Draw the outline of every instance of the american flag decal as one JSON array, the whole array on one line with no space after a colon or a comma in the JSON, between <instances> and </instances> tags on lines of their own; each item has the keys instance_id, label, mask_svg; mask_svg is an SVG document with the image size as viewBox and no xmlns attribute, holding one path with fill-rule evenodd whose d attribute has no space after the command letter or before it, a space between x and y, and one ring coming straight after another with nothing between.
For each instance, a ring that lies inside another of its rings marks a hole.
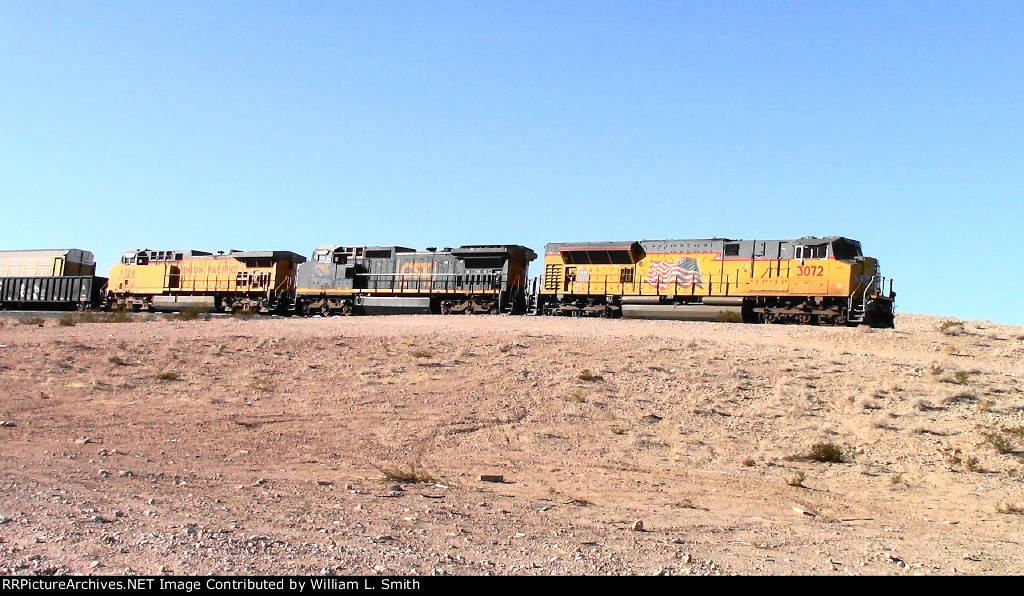
<instances>
[{"instance_id":1,"label":"american flag decal","mask_svg":"<svg viewBox=\"0 0 1024 596\"><path fill-rule=\"evenodd\" d=\"M675 264L668 261L658 261L652 262L645 278L645 282L662 290L675 286L680 288L703 287L699 265L696 259L682 256Z\"/></svg>"}]
</instances>

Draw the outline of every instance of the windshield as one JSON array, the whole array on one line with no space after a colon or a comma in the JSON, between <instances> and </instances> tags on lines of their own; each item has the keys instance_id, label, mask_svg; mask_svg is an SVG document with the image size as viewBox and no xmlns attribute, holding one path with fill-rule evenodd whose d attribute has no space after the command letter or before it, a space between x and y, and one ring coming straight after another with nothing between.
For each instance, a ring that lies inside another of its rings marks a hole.
<instances>
[{"instance_id":1,"label":"windshield","mask_svg":"<svg viewBox=\"0 0 1024 596\"><path fill-rule=\"evenodd\" d=\"M851 260L858 256L862 256L860 243L852 240L841 239L833 242L833 254L836 259L845 260Z\"/></svg>"}]
</instances>

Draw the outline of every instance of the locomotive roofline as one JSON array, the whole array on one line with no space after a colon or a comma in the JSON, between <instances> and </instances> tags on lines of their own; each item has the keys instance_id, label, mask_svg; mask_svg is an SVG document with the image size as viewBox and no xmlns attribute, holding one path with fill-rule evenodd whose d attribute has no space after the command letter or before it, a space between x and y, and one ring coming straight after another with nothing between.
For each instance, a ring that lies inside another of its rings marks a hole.
<instances>
[{"instance_id":1,"label":"locomotive roofline","mask_svg":"<svg viewBox=\"0 0 1024 596\"><path fill-rule=\"evenodd\" d=\"M579 249L591 249L595 250L608 249L624 250L634 244L665 243L705 243L720 242L724 243L747 242L774 242L789 243L812 242L833 242L839 240L858 243L859 241L843 236L828 236L822 237L806 236L801 238L791 239L758 239L748 240L717 237L709 238L683 239L652 239L617 241L549 243L545 245L545 254L557 254L562 248Z\"/></svg>"}]
</instances>

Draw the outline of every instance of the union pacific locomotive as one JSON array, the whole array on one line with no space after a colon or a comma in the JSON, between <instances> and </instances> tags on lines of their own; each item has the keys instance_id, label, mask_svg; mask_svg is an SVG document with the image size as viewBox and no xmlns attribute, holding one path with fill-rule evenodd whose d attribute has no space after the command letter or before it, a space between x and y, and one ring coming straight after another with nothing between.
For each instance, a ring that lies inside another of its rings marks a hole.
<instances>
[{"instance_id":1,"label":"union pacific locomotive","mask_svg":"<svg viewBox=\"0 0 1024 596\"><path fill-rule=\"evenodd\" d=\"M836 324L868 324L880 327L893 327L894 292L883 293L885 282L876 259L863 256L859 242L835 236L823 238L809 237L790 240L754 240L704 239L550 244L546 245L543 277L537 290L537 308L542 314L557 315L698 320L741 320L747 322L782 322Z\"/></svg>"},{"instance_id":2,"label":"union pacific locomotive","mask_svg":"<svg viewBox=\"0 0 1024 596\"><path fill-rule=\"evenodd\" d=\"M552 243L546 246L542 276L528 284L528 264L538 256L522 245L478 245L420 251L398 246L324 246L316 249L310 261L289 251L233 251L215 254L191 250L169 251L138 250L126 252L107 279L80 275L90 290L58 294L49 305L173 312L188 307L214 311L319 315L413 313L460 314L494 313L816 324L867 324L878 327L893 327L894 297L891 280L887 293L877 260L863 255L858 241L835 236L779 240L704 239L609 242ZM24 288L26 281L0 275L0 307L32 307L33 302L9 300L7 288ZM0 268L6 254L0 251Z\"/></svg>"}]
</instances>

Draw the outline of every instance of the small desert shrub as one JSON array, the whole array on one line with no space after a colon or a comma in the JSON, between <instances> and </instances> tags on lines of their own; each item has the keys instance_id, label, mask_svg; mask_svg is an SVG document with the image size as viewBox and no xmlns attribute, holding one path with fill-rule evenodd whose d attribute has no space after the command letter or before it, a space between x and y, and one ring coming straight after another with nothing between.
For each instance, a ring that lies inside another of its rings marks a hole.
<instances>
[{"instance_id":1,"label":"small desert shrub","mask_svg":"<svg viewBox=\"0 0 1024 596\"><path fill-rule=\"evenodd\" d=\"M180 374L176 371L165 371L157 374L157 379L166 381L177 380L180 378Z\"/></svg>"},{"instance_id":2,"label":"small desert shrub","mask_svg":"<svg viewBox=\"0 0 1024 596\"><path fill-rule=\"evenodd\" d=\"M579 403L586 403L587 399L586 398L586 393L581 389L577 389L569 396L572 401Z\"/></svg>"},{"instance_id":3,"label":"small desert shrub","mask_svg":"<svg viewBox=\"0 0 1024 596\"><path fill-rule=\"evenodd\" d=\"M890 477L890 483L895 486L903 484L903 473L893 473Z\"/></svg>"},{"instance_id":4,"label":"small desert shrub","mask_svg":"<svg viewBox=\"0 0 1024 596\"><path fill-rule=\"evenodd\" d=\"M72 316L68 315L59 318L58 321L59 326L76 326L76 319Z\"/></svg>"},{"instance_id":5,"label":"small desert shrub","mask_svg":"<svg viewBox=\"0 0 1024 596\"><path fill-rule=\"evenodd\" d=\"M817 443L812 445L809 457L810 460L826 463L842 463L844 459L841 448L833 443L829 442L825 443Z\"/></svg>"},{"instance_id":6,"label":"small desert shrub","mask_svg":"<svg viewBox=\"0 0 1024 596\"><path fill-rule=\"evenodd\" d=\"M585 368L578 376L579 379L584 381L593 382L603 381L603 376L594 374L589 370Z\"/></svg>"},{"instance_id":7,"label":"small desert shrub","mask_svg":"<svg viewBox=\"0 0 1024 596\"><path fill-rule=\"evenodd\" d=\"M756 465L756 461L752 458L747 457L743 460L742 464L746 467L753 467Z\"/></svg>"},{"instance_id":8,"label":"small desert shrub","mask_svg":"<svg viewBox=\"0 0 1024 596\"><path fill-rule=\"evenodd\" d=\"M943 334L953 336L962 334L965 330L963 321L949 320L944 320L937 325L937 329Z\"/></svg>"},{"instance_id":9,"label":"small desert shrub","mask_svg":"<svg viewBox=\"0 0 1024 596\"><path fill-rule=\"evenodd\" d=\"M993 446L999 454L1013 453L1015 451L1013 442L1001 434L996 432L986 434L986 442Z\"/></svg>"},{"instance_id":10,"label":"small desert shrub","mask_svg":"<svg viewBox=\"0 0 1024 596\"><path fill-rule=\"evenodd\" d=\"M249 380L249 386L256 391L265 392L270 392L274 390L276 386L276 384L273 379L269 376L257 373Z\"/></svg>"},{"instance_id":11,"label":"small desert shrub","mask_svg":"<svg viewBox=\"0 0 1024 596\"><path fill-rule=\"evenodd\" d=\"M103 322L112 323L123 323L132 322L133 318L131 313L127 311L115 311L110 314Z\"/></svg>"},{"instance_id":12,"label":"small desert shrub","mask_svg":"<svg viewBox=\"0 0 1024 596\"><path fill-rule=\"evenodd\" d=\"M115 365L122 366L127 366L129 363L117 355L112 355L108 358L108 362Z\"/></svg>"},{"instance_id":13,"label":"small desert shrub","mask_svg":"<svg viewBox=\"0 0 1024 596\"><path fill-rule=\"evenodd\" d=\"M970 373L964 370L958 370L953 375L953 380L958 384L964 385L968 381L970 377Z\"/></svg>"},{"instance_id":14,"label":"small desert shrub","mask_svg":"<svg viewBox=\"0 0 1024 596\"><path fill-rule=\"evenodd\" d=\"M980 461L978 457L974 455L970 455L963 459L963 464L969 471L973 472L977 472L981 471Z\"/></svg>"},{"instance_id":15,"label":"small desert shrub","mask_svg":"<svg viewBox=\"0 0 1024 596\"><path fill-rule=\"evenodd\" d=\"M397 468L387 468L374 464L370 464L384 475L385 479L392 482L398 482L407 484L426 483L432 483L437 481L429 472L424 470L414 462L411 461L407 469Z\"/></svg>"},{"instance_id":16,"label":"small desert shrub","mask_svg":"<svg viewBox=\"0 0 1024 596\"><path fill-rule=\"evenodd\" d=\"M205 320L209 318L209 315L205 308L197 306L186 306L181 309L181 311L177 314L176 319L185 321L201 319Z\"/></svg>"},{"instance_id":17,"label":"small desert shrub","mask_svg":"<svg viewBox=\"0 0 1024 596\"><path fill-rule=\"evenodd\" d=\"M1024 505L1007 502L998 502L996 509L998 513L1009 514L1024 515Z\"/></svg>"},{"instance_id":18,"label":"small desert shrub","mask_svg":"<svg viewBox=\"0 0 1024 596\"><path fill-rule=\"evenodd\" d=\"M25 325L44 326L44 319L40 317L28 317L26 318L20 319L20 324Z\"/></svg>"},{"instance_id":19,"label":"small desert shrub","mask_svg":"<svg viewBox=\"0 0 1024 596\"><path fill-rule=\"evenodd\" d=\"M954 395L945 399L944 401L951 404L964 403L972 403L977 401L977 396L973 393L969 391L960 391Z\"/></svg>"},{"instance_id":20,"label":"small desert shrub","mask_svg":"<svg viewBox=\"0 0 1024 596\"><path fill-rule=\"evenodd\" d=\"M434 355L432 351L423 349L417 349L411 353L413 357L420 358L429 358Z\"/></svg>"},{"instance_id":21,"label":"small desert shrub","mask_svg":"<svg viewBox=\"0 0 1024 596\"><path fill-rule=\"evenodd\" d=\"M788 485L795 487L804 487L803 483L806 479L806 475L803 471L799 471L788 477L786 481Z\"/></svg>"},{"instance_id":22,"label":"small desert shrub","mask_svg":"<svg viewBox=\"0 0 1024 596\"><path fill-rule=\"evenodd\" d=\"M1024 426L1018 426L1005 428L1002 431L1012 436L1019 438L1024 438Z\"/></svg>"}]
</instances>

